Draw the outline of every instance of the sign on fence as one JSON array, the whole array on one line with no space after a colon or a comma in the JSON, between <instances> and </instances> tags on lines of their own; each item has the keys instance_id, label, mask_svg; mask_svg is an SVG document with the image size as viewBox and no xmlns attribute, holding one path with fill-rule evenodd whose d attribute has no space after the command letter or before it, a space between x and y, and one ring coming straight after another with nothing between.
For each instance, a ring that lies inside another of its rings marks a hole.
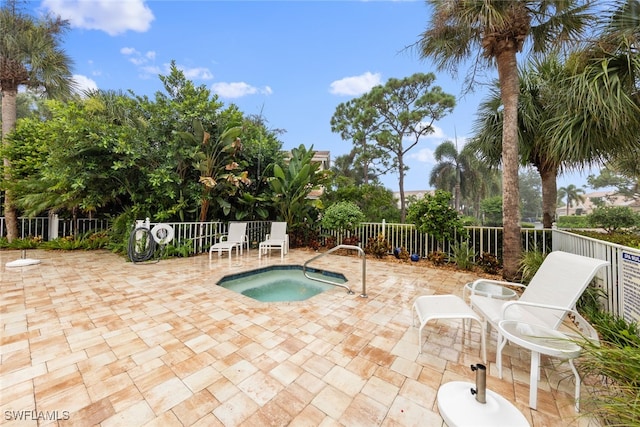
<instances>
[{"instance_id":1,"label":"sign on fence","mask_svg":"<svg viewBox=\"0 0 640 427\"><path fill-rule=\"evenodd\" d=\"M621 275L623 290L623 316L626 321L633 322L640 322L640 256L639 254L622 251L621 254Z\"/></svg>"}]
</instances>

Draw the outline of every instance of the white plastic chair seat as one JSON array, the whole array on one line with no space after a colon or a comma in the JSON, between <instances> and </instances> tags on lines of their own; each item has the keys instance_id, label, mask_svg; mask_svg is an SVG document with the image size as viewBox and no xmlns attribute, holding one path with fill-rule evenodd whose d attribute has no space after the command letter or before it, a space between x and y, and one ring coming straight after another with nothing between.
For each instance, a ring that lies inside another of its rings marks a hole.
<instances>
[{"instance_id":1,"label":"white plastic chair seat","mask_svg":"<svg viewBox=\"0 0 640 427\"><path fill-rule=\"evenodd\" d=\"M413 318L415 327L415 316L417 316L420 323L418 334L419 353L422 353L422 330L427 323L431 320L444 319L461 319L463 330L463 345L465 334L465 320L469 319L478 322L481 332L481 350L483 361L486 362L485 331L484 325L481 318L460 298L454 295L427 295L418 297L413 305L414 316Z\"/></svg>"},{"instance_id":2,"label":"white plastic chair seat","mask_svg":"<svg viewBox=\"0 0 640 427\"><path fill-rule=\"evenodd\" d=\"M234 248L236 249L236 256L238 256L241 247L241 243L224 241L215 244L211 246L209 253L209 259L211 259L212 253L217 250L219 258L224 250L229 253L229 258L231 258L231 253Z\"/></svg>"},{"instance_id":3,"label":"white plastic chair seat","mask_svg":"<svg viewBox=\"0 0 640 427\"><path fill-rule=\"evenodd\" d=\"M265 254L272 249L280 249L281 259L283 259L284 255L288 253L289 245L289 237L286 231L287 229L287 222L272 222L271 227L271 232L266 235L266 239L259 243L259 258L261 258L262 254Z\"/></svg>"},{"instance_id":4,"label":"white plastic chair seat","mask_svg":"<svg viewBox=\"0 0 640 427\"><path fill-rule=\"evenodd\" d=\"M230 258L232 249L236 248L236 257L239 252L241 256L243 252L243 245L247 245L247 252L249 249L248 242L246 234L247 222L230 222L229 227L228 234L221 236L219 242L211 246L209 252L209 259L211 259L213 251L217 251L219 257L222 251L228 251Z\"/></svg>"}]
</instances>

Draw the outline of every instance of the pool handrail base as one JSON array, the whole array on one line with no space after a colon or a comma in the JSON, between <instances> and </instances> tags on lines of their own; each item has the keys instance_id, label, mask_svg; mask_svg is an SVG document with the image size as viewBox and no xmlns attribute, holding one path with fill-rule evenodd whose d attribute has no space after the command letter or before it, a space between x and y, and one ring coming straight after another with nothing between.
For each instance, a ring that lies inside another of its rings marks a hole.
<instances>
[{"instance_id":1,"label":"pool handrail base","mask_svg":"<svg viewBox=\"0 0 640 427\"><path fill-rule=\"evenodd\" d=\"M311 280L314 280L328 284L345 288L348 294L353 295L354 293L347 285L335 282L316 277L308 276L306 269L308 264L313 261L329 254L339 249L357 250L362 257L362 292L359 297L367 298L366 289L366 254L361 247L353 245L342 245L342 244L332 248L325 252L319 254L306 261L303 265L303 273L305 277Z\"/></svg>"}]
</instances>

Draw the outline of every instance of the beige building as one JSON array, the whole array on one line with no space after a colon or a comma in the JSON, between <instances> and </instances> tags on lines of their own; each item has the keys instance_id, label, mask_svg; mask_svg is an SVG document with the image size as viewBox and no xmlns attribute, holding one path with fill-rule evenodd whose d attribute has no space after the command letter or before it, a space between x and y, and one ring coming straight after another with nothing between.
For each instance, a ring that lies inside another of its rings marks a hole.
<instances>
[{"instance_id":1,"label":"beige building","mask_svg":"<svg viewBox=\"0 0 640 427\"><path fill-rule=\"evenodd\" d=\"M556 216L577 215L586 215L592 213L594 209L597 205L599 200L603 201L605 206L627 206L635 211L640 212L640 200L625 197L618 194L614 191L598 191L590 193L584 194L584 202L580 202L567 208L568 206L558 207L556 211Z\"/></svg>"}]
</instances>

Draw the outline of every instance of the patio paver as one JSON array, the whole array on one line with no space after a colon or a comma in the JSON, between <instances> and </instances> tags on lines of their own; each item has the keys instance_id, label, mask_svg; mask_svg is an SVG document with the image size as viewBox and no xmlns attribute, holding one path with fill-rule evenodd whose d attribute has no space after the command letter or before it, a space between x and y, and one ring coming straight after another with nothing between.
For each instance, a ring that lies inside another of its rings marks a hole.
<instances>
[{"instance_id":1,"label":"patio paver","mask_svg":"<svg viewBox=\"0 0 640 427\"><path fill-rule=\"evenodd\" d=\"M300 303L261 303L214 285L223 275L275 264L301 264L316 253L295 248L281 261L279 256L257 257L257 250L239 257L208 259L208 254L137 265L106 251L85 252L29 251L28 256L43 261L39 265L6 269L5 264L20 257L20 251L0 251L0 409L4 426L72 425L131 426L141 425L221 426L254 425L443 426L435 398L440 384L450 381L475 381L475 375L468 366L479 362L480 332L474 324L463 344L460 322L440 320L424 327L425 343L422 354L418 354L417 329L412 326L411 307L417 296L432 294L462 294L462 285L476 277L467 272L434 269L367 259L367 299L360 298L360 260L331 254L313 265L345 274L356 295L349 295L339 287ZM504 381L495 376L495 331L487 339L489 364L488 387L511 401L534 426L585 426L598 424L573 412L573 386L570 381L549 382L544 370L540 382L538 411L528 408L528 353L513 345L505 348Z\"/></svg>"}]
</instances>

